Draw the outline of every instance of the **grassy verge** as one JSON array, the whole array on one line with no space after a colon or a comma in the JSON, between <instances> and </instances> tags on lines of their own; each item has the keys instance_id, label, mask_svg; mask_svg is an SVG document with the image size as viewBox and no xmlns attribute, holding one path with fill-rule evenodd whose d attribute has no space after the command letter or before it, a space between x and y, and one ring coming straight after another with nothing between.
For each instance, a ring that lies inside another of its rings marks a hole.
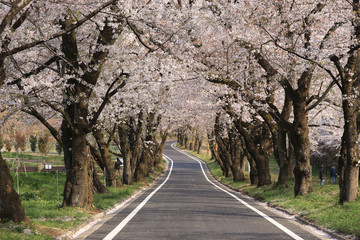
<instances>
[{"instance_id":1,"label":"grassy verge","mask_svg":"<svg viewBox=\"0 0 360 240\"><path fill-rule=\"evenodd\" d=\"M131 196L136 191L147 186L159 175L164 172L165 162L163 162L163 165L147 178L145 182L139 183L132 185L125 185L117 188L109 187L110 194L98 194L94 195L94 207L90 209L86 209L74 207L61 208L60 205L62 201L65 178L65 173L56 174L56 172L34 173L27 173L26 177L24 173L19 173L19 187L23 205L31 223L26 225L10 223L0 223L0 239L12 240L25 239L25 240L52 239L61 235L72 229L73 227L83 223L89 219L94 214L98 213L102 210L108 209L112 207L116 204ZM17 189L17 179L14 174L14 181L15 189Z\"/></svg>"},{"instance_id":2,"label":"grassy verge","mask_svg":"<svg viewBox=\"0 0 360 240\"><path fill-rule=\"evenodd\" d=\"M326 179L325 185L321 188L317 176L313 176L313 183L315 191L306 196L294 197L293 187L295 182L291 179L288 183L290 187L280 186L276 185L278 170L275 160L272 159L270 165L273 184L268 186L261 187L251 186L249 180L242 182L233 182L231 178L225 178L222 174L220 166L205 153L199 154L192 151L186 151L191 154L203 159L207 164L213 175L224 184L247 194L259 200L266 202L270 205L280 207L293 214L297 214L309 221L326 228L331 229L343 234L354 235L360 238L360 216L359 212L360 206L360 200L342 205L338 204L339 194L339 188L337 184L333 185L330 178Z\"/></svg>"}]
</instances>

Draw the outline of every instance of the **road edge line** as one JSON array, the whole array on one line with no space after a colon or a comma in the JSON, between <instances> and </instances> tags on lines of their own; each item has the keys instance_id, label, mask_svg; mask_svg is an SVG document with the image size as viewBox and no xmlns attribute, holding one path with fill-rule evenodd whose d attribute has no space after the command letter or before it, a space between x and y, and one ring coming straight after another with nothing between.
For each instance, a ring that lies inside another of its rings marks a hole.
<instances>
[{"instance_id":1,"label":"road edge line","mask_svg":"<svg viewBox=\"0 0 360 240\"><path fill-rule=\"evenodd\" d=\"M303 240L303 238L302 238L290 230L267 215L249 204L232 193L231 193L225 189L222 188L211 181L206 174L202 165L202 162L191 155L175 147L174 146L175 143L171 145L173 149L187 156L196 161L200 164L201 169L207 181L220 190L226 193L231 196L244 205L258 214L283 231L294 239L299 240Z\"/></svg>"},{"instance_id":2,"label":"road edge line","mask_svg":"<svg viewBox=\"0 0 360 240\"><path fill-rule=\"evenodd\" d=\"M169 172L165 180L152 192L135 208L132 212L115 227L104 239L105 240L112 240L127 224L141 209L151 198L168 180L171 174L173 167L173 160L163 154L163 155L165 159L170 161L171 165L169 171Z\"/></svg>"}]
</instances>

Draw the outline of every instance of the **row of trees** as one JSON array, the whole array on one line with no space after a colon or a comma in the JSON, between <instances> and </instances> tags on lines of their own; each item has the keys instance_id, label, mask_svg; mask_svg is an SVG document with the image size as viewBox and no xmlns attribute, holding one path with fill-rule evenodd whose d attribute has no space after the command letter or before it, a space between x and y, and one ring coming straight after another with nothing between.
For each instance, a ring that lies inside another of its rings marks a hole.
<instances>
[{"instance_id":1,"label":"row of trees","mask_svg":"<svg viewBox=\"0 0 360 240\"><path fill-rule=\"evenodd\" d=\"M19 132L16 132L14 136L10 136L11 139L3 139L2 135L0 135L0 148L1 150L4 146L6 151L11 152L13 146L18 153L18 149L19 150L23 152L26 150L26 137L23 133ZM45 134L45 135L38 137L34 135L30 135L29 138L30 148L32 152L35 152L37 147L39 150L39 152L45 155L49 152L50 148L50 138L49 134ZM57 149L61 154L62 149L60 148L61 149Z\"/></svg>"},{"instance_id":2,"label":"row of trees","mask_svg":"<svg viewBox=\"0 0 360 240\"><path fill-rule=\"evenodd\" d=\"M154 39L144 41L141 28L136 21L136 9L145 8L147 4L136 3L125 5L114 0L93 2L84 0L80 3L65 1L6 1L1 3L2 22L0 32L6 41L1 47L1 85L7 92L3 100L11 103L3 111L21 111L38 119L49 131L63 149L66 172L63 206L71 206L88 207L92 206L94 193L107 191L97 176L94 165L95 161L106 174L106 186L114 186L117 180L111 154L110 143L114 142L118 145L121 155L124 159L124 182L130 184L142 180L150 174L154 167L159 165L167 134L166 128L162 127L160 143L156 136L160 131L160 122L163 112L159 111L162 99L148 103L149 94L141 94L141 86L144 76L139 76L135 68L142 68L141 75L148 73L147 79L151 80L154 74L159 75L155 70L158 66L150 61L147 65L138 65L138 61L147 61L147 55L157 49L162 52L160 38L173 34L159 31L141 21L139 24L154 32ZM27 220L19 197L13 188L11 176L4 161L0 156L1 170L0 218L18 221ZM152 93L162 97L167 94L166 85L156 83ZM53 117L63 119L60 128L48 121ZM153 56L158 59L164 58L162 54ZM136 81L131 82L130 71ZM119 95L126 87L126 94ZM149 12L150 17L155 17Z\"/></svg>"},{"instance_id":3,"label":"row of trees","mask_svg":"<svg viewBox=\"0 0 360 240\"><path fill-rule=\"evenodd\" d=\"M179 129L179 141L187 144L186 131L197 128L195 149L201 147L201 136L208 134L213 153L225 173L237 180L243 179L243 163L246 155L253 170L252 182L261 186L270 183L269 155L273 153L280 166L279 183L284 184L293 173L295 178L294 196L307 194L313 190L310 159L310 149L316 150L317 140L339 140L331 142L341 145L338 164L340 179L340 202L355 200L357 195L359 160L358 138L359 76L358 72L359 52L358 42L359 2L339 0L323 2L305 1L209 1L205 0L179 1L91 1L2 1L0 32L2 42L0 54L0 82L4 111L22 111L38 119L63 148L67 177L65 186L63 206L91 206L94 189L103 189L94 172L94 160L107 173L107 185L111 186L115 181L109 146L112 141L116 143L125 161L124 178L127 184L142 179L158 164L167 134L170 130ZM0 200L0 217L24 220L19 199L12 187L12 180L4 161L0 159ZM62 121L59 129L48 120L55 116ZM156 134L161 135L161 141L157 141Z\"/></svg>"},{"instance_id":4,"label":"row of trees","mask_svg":"<svg viewBox=\"0 0 360 240\"><path fill-rule=\"evenodd\" d=\"M217 152L213 154L222 167L225 174L234 174L231 168L236 161L241 162L241 155L245 153L257 175L257 182L259 186L271 183L268 164L270 154L274 155L280 167L279 184L285 184L294 173L295 180L294 195L306 195L313 190L312 181L312 167L310 163L310 150L316 151L316 146L320 141L341 146L338 159L340 202L356 200L358 193L359 159L358 129L359 109L359 18L359 1L339 1L322 2L306 1L269 1L265 2L249 1L212 1L211 7L205 10L203 16L213 15L211 19L206 17L197 19L199 25L211 22L205 33L200 26L191 32L189 37L196 46L194 55L206 71L203 76L209 82L223 85L218 88L217 96L222 113L216 117L215 129L209 132L211 146L216 141Z\"/></svg>"}]
</instances>

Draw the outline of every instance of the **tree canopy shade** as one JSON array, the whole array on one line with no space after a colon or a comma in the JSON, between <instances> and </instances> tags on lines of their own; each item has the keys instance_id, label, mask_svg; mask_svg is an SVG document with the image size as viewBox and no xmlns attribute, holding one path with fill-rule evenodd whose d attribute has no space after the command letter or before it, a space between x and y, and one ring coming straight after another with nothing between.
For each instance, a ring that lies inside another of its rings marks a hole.
<instances>
[{"instance_id":1,"label":"tree canopy shade","mask_svg":"<svg viewBox=\"0 0 360 240\"><path fill-rule=\"evenodd\" d=\"M235 181L242 181L245 158L249 161L252 171L252 183L261 186L271 183L269 171L269 156L274 155L280 167L279 184L286 184L290 177L295 176L294 196L305 195L313 191L311 154L319 154L319 144L339 147L340 202L355 200L357 195L359 167L358 125L359 99L359 69L358 1L337 0L324 2L304 1L227 1L223 0L163 1L94 1L90 0L64 1L33 1L18 0L0 2L0 33L1 41L0 62L1 108L7 120L14 111L22 111L36 118L47 128L63 150L67 174L63 206L91 207L94 193L106 190L99 181L94 166L95 162L107 174L106 186L118 185L110 153L121 155L124 159L124 182L129 184L145 178L160 161L164 142L170 132L177 131L180 143L187 145L190 134L194 135L196 148L200 149L203 137L207 136L212 153L222 167L225 175L232 175ZM2 177L11 184L5 162L0 159L4 167ZM48 119L56 117L61 120L61 127L51 124ZM112 151L111 145L116 146L118 151ZM25 216L19 217L15 220L24 220ZM10 193L16 199L15 190Z\"/></svg>"}]
</instances>

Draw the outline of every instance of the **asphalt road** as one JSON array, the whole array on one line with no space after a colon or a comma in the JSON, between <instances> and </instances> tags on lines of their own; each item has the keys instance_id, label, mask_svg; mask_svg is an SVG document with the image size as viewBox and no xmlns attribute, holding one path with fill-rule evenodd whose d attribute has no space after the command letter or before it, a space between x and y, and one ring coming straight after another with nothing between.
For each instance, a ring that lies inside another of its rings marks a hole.
<instances>
[{"instance_id":1,"label":"asphalt road","mask_svg":"<svg viewBox=\"0 0 360 240\"><path fill-rule=\"evenodd\" d=\"M327 238L311 231L293 220L275 211L258 204L250 199L242 197L239 193L230 190L215 181L210 175L206 165L172 148L168 142L164 153L169 163L167 173L150 188L131 201L118 211L109 215L90 229L77 237L76 239L120 239L133 240L151 239L156 240L165 239L169 240L176 239L206 240L215 239L327 239Z\"/></svg>"}]
</instances>

